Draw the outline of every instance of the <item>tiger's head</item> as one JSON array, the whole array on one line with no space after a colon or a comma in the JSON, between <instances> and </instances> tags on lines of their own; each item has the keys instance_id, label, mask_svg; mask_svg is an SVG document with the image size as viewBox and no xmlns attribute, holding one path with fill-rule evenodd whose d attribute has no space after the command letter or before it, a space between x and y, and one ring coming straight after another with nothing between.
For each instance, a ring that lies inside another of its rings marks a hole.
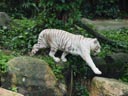
<instances>
[{"instance_id":1,"label":"tiger's head","mask_svg":"<svg viewBox=\"0 0 128 96\"><path fill-rule=\"evenodd\" d=\"M92 41L91 46L90 44L91 50L93 55L97 55L101 50L101 47L99 41L95 38L96 39L92 39Z\"/></svg>"}]
</instances>

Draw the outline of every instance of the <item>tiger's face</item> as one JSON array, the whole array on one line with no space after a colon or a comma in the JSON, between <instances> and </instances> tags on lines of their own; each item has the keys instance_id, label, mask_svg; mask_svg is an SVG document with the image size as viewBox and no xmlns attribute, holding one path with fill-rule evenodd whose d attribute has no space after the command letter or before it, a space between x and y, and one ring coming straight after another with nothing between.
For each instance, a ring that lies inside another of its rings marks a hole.
<instances>
[{"instance_id":1,"label":"tiger's face","mask_svg":"<svg viewBox=\"0 0 128 96\"><path fill-rule=\"evenodd\" d=\"M101 47L97 39L93 39L91 45L91 50L94 56L98 54L101 50Z\"/></svg>"}]
</instances>

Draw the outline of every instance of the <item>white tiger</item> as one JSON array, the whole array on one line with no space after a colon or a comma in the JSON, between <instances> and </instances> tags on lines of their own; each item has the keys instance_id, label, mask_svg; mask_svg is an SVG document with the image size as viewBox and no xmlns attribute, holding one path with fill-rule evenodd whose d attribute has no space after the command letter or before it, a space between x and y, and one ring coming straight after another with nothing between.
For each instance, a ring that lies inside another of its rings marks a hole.
<instances>
[{"instance_id":1,"label":"white tiger","mask_svg":"<svg viewBox=\"0 0 128 96\"><path fill-rule=\"evenodd\" d=\"M91 50L94 54L95 54L99 53L101 48L101 47L97 39L95 38L86 38L81 35L75 35L65 31L57 29L46 29L42 31L39 35L38 39L38 43L34 44L33 48L31 52L31 56L32 55L36 54L37 51L42 48L46 48L50 47L51 48L49 53L49 57L50 56L55 60L53 61L59 62L60 60L60 58L56 57L55 56L55 52L56 54L57 50L62 50L63 52L61 58L61 59L64 63L65 62L67 61L66 56L69 53L76 55L80 55L87 63L96 75L97 74L102 74L102 73L95 65L90 55Z\"/></svg>"}]
</instances>

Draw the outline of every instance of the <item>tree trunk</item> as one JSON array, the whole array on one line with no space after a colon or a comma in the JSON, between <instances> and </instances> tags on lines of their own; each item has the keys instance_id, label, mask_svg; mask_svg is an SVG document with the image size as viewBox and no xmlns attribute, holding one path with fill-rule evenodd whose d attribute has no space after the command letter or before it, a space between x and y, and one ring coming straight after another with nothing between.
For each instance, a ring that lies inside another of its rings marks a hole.
<instances>
[{"instance_id":1,"label":"tree trunk","mask_svg":"<svg viewBox=\"0 0 128 96\"><path fill-rule=\"evenodd\" d=\"M111 45L113 47L117 48L117 47L121 49L125 49L126 51L126 47L125 47L121 45L117 42L113 40L107 38L94 30L87 25L82 23L82 21L78 21L76 24L86 30L87 30L88 33L93 35L94 36L100 40L98 41L100 41L107 44Z\"/></svg>"}]
</instances>

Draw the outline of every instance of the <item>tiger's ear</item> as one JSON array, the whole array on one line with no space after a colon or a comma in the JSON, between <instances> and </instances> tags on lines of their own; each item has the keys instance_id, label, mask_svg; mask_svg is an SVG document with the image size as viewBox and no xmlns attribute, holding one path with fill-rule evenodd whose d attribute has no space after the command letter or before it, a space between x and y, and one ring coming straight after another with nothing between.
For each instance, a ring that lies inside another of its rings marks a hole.
<instances>
[{"instance_id":1,"label":"tiger's ear","mask_svg":"<svg viewBox=\"0 0 128 96\"><path fill-rule=\"evenodd\" d=\"M97 38L92 39L94 40L94 44L96 44L98 42Z\"/></svg>"}]
</instances>

